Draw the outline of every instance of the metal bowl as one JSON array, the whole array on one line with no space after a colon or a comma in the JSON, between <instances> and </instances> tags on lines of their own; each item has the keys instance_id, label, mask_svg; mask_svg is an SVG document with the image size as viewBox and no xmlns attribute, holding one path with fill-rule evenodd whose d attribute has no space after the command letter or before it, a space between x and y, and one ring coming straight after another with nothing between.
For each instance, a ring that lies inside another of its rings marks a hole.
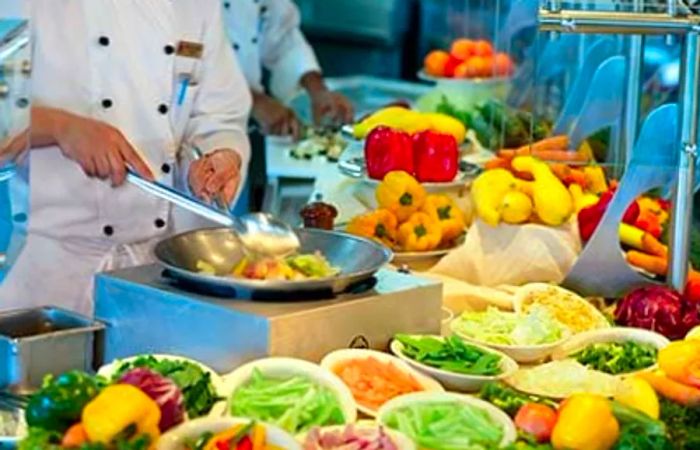
<instances>
[{"instance_id":1,"label":"metal bowl","mask_svg":"<svg viewBox=\"0 0 700 450\"><path fill-rule=\"evenodd\" d=\"M300 253L312 253L318 251L327 258L333 266L340 268L340 274L332 277L290 281L270 281L252 280L230 276L218 276L202 274L197 269L197 261L203 261L213 266L218 274L230 273L244 255L243 250L233 233L228 228L214 228L188 232L171 237L160 242L155 249L155 256L159 263L165 267L169 276L193 288L218 295L242 297L264 294L291 294L317 292L341 293L372 278L375 273L392 259L392 251L370 240L341 232L312 229L301 229L295 230L301 242Z\"/></svg>"}]
</instances>

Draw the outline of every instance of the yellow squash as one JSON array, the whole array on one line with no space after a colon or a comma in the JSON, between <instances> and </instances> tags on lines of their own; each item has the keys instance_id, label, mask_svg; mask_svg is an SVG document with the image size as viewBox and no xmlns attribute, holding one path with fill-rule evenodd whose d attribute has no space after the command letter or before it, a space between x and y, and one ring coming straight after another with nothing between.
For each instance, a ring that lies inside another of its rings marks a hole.
<instances>
[{"instance_id":1,"label":"yellow squash","mask_svg":"<svg viewBox=\"0 0 700 450\"><path fill-rule=\"evenodd\" d=\"M500 205L500 211L502 220L507 223L512 224L520 224L525 222L531 217L533 209L532 201L529 196L519 190L511 190L504 196Z\"/></svg>"},{"instance_id":2,"label":"yellow squash","mask_svg":"<svg viewBox=\"0 0 700 450\"><path fill-rule=\"evenodd\" d=\"M475 205L477 215L485 223L492 226L497 226L501 220L501 204L505 195L516 188L518 184L516 179L511 172L505 169L491 169L479 175L475 180L472 186L471 195Z\"/></svg>"},{"instance_id":3,"label":"yellow squash","mask_svg":"<svg viewBox=\"0 0 700 450\"><path fill-rule=\"evenodd\" d=\"M534 206L539 219L545 224L552 226L559 226L568 221L574 211L574 206L572 197L569 191L563 183L557 178L551 170L548 165L530 156L521 156L513 159L512 166L516 171L530 173L534 177L533 194Z\"/></svg>"}]
</instances>

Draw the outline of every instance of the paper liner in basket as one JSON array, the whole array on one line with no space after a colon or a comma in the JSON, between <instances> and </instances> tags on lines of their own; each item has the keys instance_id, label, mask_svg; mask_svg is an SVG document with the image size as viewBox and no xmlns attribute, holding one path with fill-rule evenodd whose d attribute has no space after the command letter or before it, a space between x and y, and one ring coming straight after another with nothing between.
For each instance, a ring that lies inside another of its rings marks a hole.
<instances>
[{"instance_id":1,"label":"paper liner in basket","mask_svg":"<svg viewBox=\"0 0 700 450\"><path fill-rule=\"evenodd\" d=\"M515 225L501 224L494 228L477 219L468 231L464 244L447 255L433 268L431 272L448 276L473 284L484 286L517 285L533 282L547 282L560 283L574 264L581 249L581 244L575 220L557 228L535 224Z\"/></svg>"}]
</instances>

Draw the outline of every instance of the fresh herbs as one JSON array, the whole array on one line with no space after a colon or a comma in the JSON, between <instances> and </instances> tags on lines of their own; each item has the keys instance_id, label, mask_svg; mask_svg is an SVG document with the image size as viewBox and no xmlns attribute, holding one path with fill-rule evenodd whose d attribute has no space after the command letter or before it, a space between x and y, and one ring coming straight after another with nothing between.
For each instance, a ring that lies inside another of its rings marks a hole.
<instances>
[{"instance_id":1,"label":"fresh herbs","mask_svg":"<svg viewBox=\"0 0 700 450\"><path fill-rule=\"evenodd\" d=\"M662 398L660 399L661 413L660 418L666 425L668 433L674 446L678 450L695 450L700 449L700 407L689 407L681 405Z\"/></svg>"},{"instance_id":2,"label":"fresh herbs","mask_svg":"<svg viewBox=\"0 0 700 450\"><path fill-rule=\"evenodd\" d=\"M525 394L517 391L500 382L492 382L484 385L479 394L480 398L491 403L501 409L512 417L516 415L519 409L526 404L531 403L537 403L546 405L555 408L557 407L557 403L553 400L537 396Z\"/></svg>"},{"instance_id":3,"label":"fresh herbs","mask_svg":"<svg viewBox=\"0 0 700 450\"><path fill-rule=\"evenodd\" d=\"M148 368L173 381L181 391L184 397L185 408L190 419L206 415L220 398L212 382L210 374L194 363L182 360L160 359L150 356L143 356L121 364L112 380L119 380L127 372L134 368Z\"/></svg>"},{"instance_id":4,"label":"fresh herbs","mask_svg":"<svg viewBox=\"0 0 700 450\"><path fill-rule=\"evenodd\" d=\"M658 350L652 345L628 341L620 343L616 342L601 343L597 343L589 345L582 350L572 355L578 362L592 369L615 375L633 372L653 366L656 362Z\"/></svg>"},{"instance_id":5,"label":"fresh herbs","mask_svg":"<svg viewBox=\"0 0 700 450\"><path fill-rule=\"evenodd\" d=\"M402 352L405 356L423 364L443 370L460 374L492 376L502 373L500 365L502 358L497 354L483 350L475 346L466 343L454 336L443 339L431 336L414 336L403 334L399 334L394 337L403 345Z\"/></svg>"}]
</instances>

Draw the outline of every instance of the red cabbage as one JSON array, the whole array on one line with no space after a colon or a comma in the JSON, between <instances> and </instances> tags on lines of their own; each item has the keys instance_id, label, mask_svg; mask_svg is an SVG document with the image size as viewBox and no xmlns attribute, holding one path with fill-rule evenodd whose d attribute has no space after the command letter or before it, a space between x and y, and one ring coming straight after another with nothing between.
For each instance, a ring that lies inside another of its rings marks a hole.
<instances>
[{"instance_id":1,"label":"red cabbage","mask_svg":"<svg viewBox=\"0 0 700 450\"><path fill-rule=\"evenodd\" d=\"M166 378L155 372L146 368L135 368L124 374L119 382L136 386L157 403L160 408L161 416L159 427L161 431L165 431L185 421L185 412L183 396L180 390L170 379Z\"/></svg>"},{"instance_id":2,"label":"red cabbage","mask_svg":"<svg viewBox=\"0 0 700 450\"><path fill-rule=\"evenodd\" d=\"M689 301L670 288L662 286L650 286L632 290L618 303L615 312L615 319L618 324L626 326L642 328L658 332L671 340L682 339L689 330L700 323L700 304Z\"/></svg>"}]
</instances>

